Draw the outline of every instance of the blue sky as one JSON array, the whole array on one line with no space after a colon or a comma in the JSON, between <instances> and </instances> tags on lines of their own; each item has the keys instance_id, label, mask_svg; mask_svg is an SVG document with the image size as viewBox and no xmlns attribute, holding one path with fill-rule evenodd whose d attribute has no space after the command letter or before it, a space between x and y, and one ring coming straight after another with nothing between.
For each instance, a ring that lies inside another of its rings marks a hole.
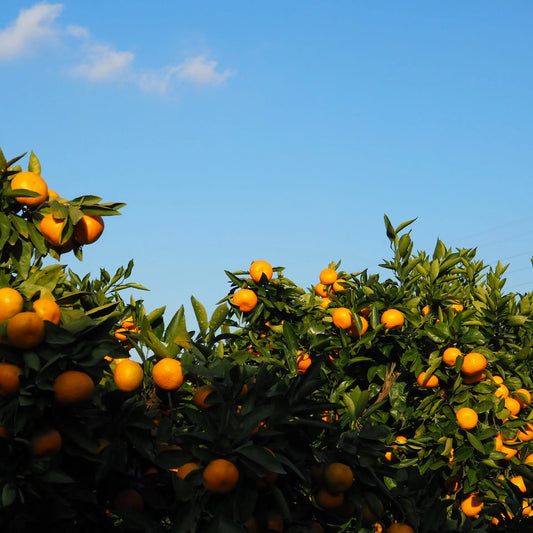
<instances>
[{"instance_id":1,"label":"blue sky","mask_svg":"<svg viewBox=\"0 0 533 533\"><path fill-rule=\"evenodd\" d=\"M133 280L150 287L150 293L135 293L151 309L164 305L172 313L193 295L209 309L228 292L224 270L243 270L256 258L286 267L285 275L306 288L316 284L321 269L340 258L344 269L353 273L368 267L373 273L390 253L382 219L385 212L394 224L417 217L412 233L416 249L432 250L438 237L451 247L477 247L480 260L509 263L507 289L526 293L533 288L532 198L533 80L533 4L528 1L415 2L292 1L248 2L107 1L47 3L3 0L0 21L0 106L3 112L0 145L8 158L33 149L40 159L47 184L68 199L85 193L128 204L120 217L106 218L106 230L98 243L85 249L83 263L68 258L68 264L77 274L115 268L135 259Z\"/></svg>"}]
</instances>

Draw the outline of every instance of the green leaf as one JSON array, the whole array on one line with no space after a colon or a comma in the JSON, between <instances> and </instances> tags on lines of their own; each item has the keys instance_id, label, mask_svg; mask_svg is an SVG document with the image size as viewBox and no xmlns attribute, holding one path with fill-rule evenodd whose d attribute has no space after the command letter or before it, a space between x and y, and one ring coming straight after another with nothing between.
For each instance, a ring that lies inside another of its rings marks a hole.
<instances>
[{"instance_id":1,"label":"green leaf","mask_svg":"<svg viewBox=\"0 0 533 533\"><path fill-rule=\"evenodd\" d=\"M37 157L33 151L32 150L29 159L28 168L28 172L29 171L39 175L41 174L41 167L39 159Z\"/></svg>"},{"instance_id":2,"label":"green leaf","mask_svg":"<svg viewBox=\"0 0 533 533\"><path fill-rule=\"evenodd\" d=\"M9 484L5 484L2 490L2 494L1 498L3 507L7 507L14 503L17 497L18 492L15 486Z\"/></svg>"},{"instance_id":3,"label":"green leaf","mask_svg":"<svg viewBox=\"0 0 533 533\"><path fill-rule=\"evenodd\" d=\"M209 333L208 337L211 338L213 337L215 333L222 324L226 318L228 311L227 303L223 303L216 308L211 317L209 324Z\"/></svg>"},{"instance_id":4,"label":"green leaf","mask_svg":"<svg viewBox=\"0 0 533 533\"><path fill-rule=\"evenodd\" d=\"M384 220L385 224L387 237L392 241L396 238L396 233L389 219L385 213L384 218Z\"/></svg>"},{"instance_id":5,"label":"green leaf","mask_svg":"<svg viewBox=\"0 0 533 533\"><path fill-rule=\"evenodd\" d=\"M196 316L197 321L199 326L200 335L205 336L209 325L207 313L203 305L193 296L191 296L191 303Z\"/></svg>"},{"instance_id":6,"label":"green leaf","mask_svg":"<svg viewBox=\"0 0 533 533\"><path fill-rule=\"evenodd\" d=\"M483 454L487 453L486 452L480 440L474 435L470 432L466 432L467 436L468 439L473 448L474 448L478 451Z\"/></svg>"}]
</instances>

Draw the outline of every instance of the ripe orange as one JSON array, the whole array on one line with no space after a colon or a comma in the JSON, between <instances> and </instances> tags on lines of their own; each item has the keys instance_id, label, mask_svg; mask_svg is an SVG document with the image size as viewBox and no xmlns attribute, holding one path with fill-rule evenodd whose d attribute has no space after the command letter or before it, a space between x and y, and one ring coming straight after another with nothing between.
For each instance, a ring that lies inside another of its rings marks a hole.
<instances>
[{"instance_id":1,"label":"ripe orange","mask_svg":"<svg viewBox=\"0 0 533 533\"><path fill-rule=\"evenodd\" d=\"M338 327L343 329L347 329L351 327L354 323L354 319L351 310L345 307L340 307L333 310L332 316L333 324Z\"/></svg>"},{"instance_id":2,"label":"ripe orange","mask_svg":"<svg viewBox=\"0 0 533 533\"><path fill-rule=\"evenodd\" d=\"M24 301L22 295L15 289L8 287L4 287L0 289L0 321L6 320L21 312L22 310Z\"/></svg>"},{"instance_id":3,"label":"ripe orange","mask_svg":"<svg viewBox=\"0 0 533 533\"><path fill-rule=\"evenodd\" d=\"M352 469L347 465L341 462L333 462L325 466L323 473L323 480L325 488L330 492L334 493L345 492L351 487L354 481L354 475Z\"/></svg>"},{"instance_id":4,"label":"ripe orange","mask_svg":"<svg viewBox=\"0 0 533 533\"><path fill-rule=\"evenodd\" d=\"M352 335L356 337L359 337L365 334L368 329L368 321L362 316L359 317L359 318L361 322L361 329L359 330L355 321L353 323L347 331Z\"/></svg>"},{"instance_id":5,"label":"ripe orange","mask_svg":"<svg viewBox=\"0 0 533 533\"><path fill-rule=\"evenodd\" d=\"M328 293L325 285L321 283L318 283L315 287L314 289L316 294L317 294L322 297L327 297L328 295Z\"/></svg>"},{"instance_id":6,"label":"ripe orange","mask_svg":"<svg viewBox=\"0 0 533 533\"><path fill-rule=\"evenodd\" d=\"M344 500L344 493L333 494L324 488L320 488L315 494L315 500L318 506L326 510L338 508L343 504Z\"/></svg>"},{"instance_id":7,"label":"ripe orange","mask_svg":"<svg viewBox=\"0 0 533 533\"><path fill-rule=\"evenodd\" d=\"M434 374L433 374L426 379L426 372L422 372L417 376L417 381L418 385L424 388L431 388L436 387L439 385L439 381L438 377Z\"/></svg>"},{"instance_id":8,"label":"ripe orange","mask_svg":"<svg viewBox=\"0 0 533 533\"><path fill-rule=\"evenodd\" d=\"M480 381L486 377L486 373L484 371L480 371L470 375L463 375L463 383L466 384L472 384L480 382Z\"/></svg>"},{"instance_id":9,"label":"ripe orange","mask_svg":"<svg viewBox=\"0 0 533 533\"><path fill-rule=\"evenodd\" d=\"M132 488L126 488L119 491L115 496L113 503L113 509L119 511L135 510L142 511L144 508L144 500L141 494L136 490Z\"/></svg>"},{"instance_id":10,"label":"ripe orange","mask_svg":"<svg viewBox=\"0 0 533 533\"><path fill-rule=\"evenodd\" d=\"M66 241L62 239L62 234L63 228L66 222L66 219L56 218L51 212L43 217L40 223L39 230L47 242L54 247L69 246L72 242L72 237Z\"/></svg>"},{"instance_id":11,"label":"ripe orange","mask_svg":"<svg viewBox=\"0 0 533 533\"><path fill-rule=\"evenodd\" d=\"M126 359L119 364L117 364L113 372L114 381L118 388L123 391L130 392L135 390L140 387L143 382L144 373L143 368L139 363L130 359Z\"/></svg>"},{"instance_id":12,"label":"ripe orange","mask_svg":"<svg viewBox=\"0 0 533 533\"><path fill-rule=\"evenodd\" d=\"M330 285L337 281L338 276L336 271L330 268L326 268L321 271L320 276L320 282L325 285Z\"/></svg>"},{"instance_id":13,"label":"ripe orange","mask_svg":"<svg viewBox=\"0 0 533 533\"><path fill-rule=\"evenodd\" d=\"M55 191L51 189L48 189L48 199L49 201L53 200L58 199L60 198L59 194Z\"/></svg>"},{"instance_id":14,"label":"ripe orange","mask_svg":"<svg viewBox=\"0 0 533 533\"><path fill-rule=\"evenodd\" d=\"M134 318L130 314L130 316L123 320L121 323L122 328L123 328L129 331L134 331L138 332L140 331L138 327L136 325Z\"/></svg>"},{"instance_id":15,"label":"ripe orange","mask_svg":"<svg viewBox=\"0 0 533 533\"><path fill-rule=\"evenodd\" d=\"M479 495L477 493L473 493L469 495L462 501L460 506L462 511L466 516L471 517L478 515L481 511L484 505L484 503L479 499Z\"/></svg>"},{"instance_id":16,"label":"ripe orange","mask_svg":"<svg viewBox=\"0 0 533 533\"><path fill-rule=\"evenodd\" d=\"M520 408L520 403L515 399L511 397L506 397L504 401L505 403L505 408L509 410L511 414L511 415L516 416L520 412L521 406Z\"/></svg>"},{"instance_id":17,"label":"ripe orange","mask_svg":"<svg viewBox=\"0 0 533 533\"><path fill-rule=\"evenodd\" d=\"M21 386L19 378L23 373L22 369L18 366L10 363L2 362L0 365L0 397L4 397L12 395L18 392Z\"/></svg>"},{"instance_id":18,"label":"ripe orange","mask_svg":"<svg viewBox=\"0 0 533 533\"><path fill-rule=\"evenodd\" d=\"M51 428L47 428L34 435L31 439L31 446L32 454L36 456L53 455L59 452L62 447L62 437L58 430Z\"/></svg>"},{"instance_id":19,"label":"ripe orange","mask_svg":"<svg viewBox=\"0 0 533 533\"><path fill-rule=\"evenodd\" d=\"M482 371L487 367L487 361L485 356L480 353L474 352L470 352L464 356L461 371L464 375L471 376Z\"/></svg>"},{"instance_id":20,"label":"ripe orange","mask_svg":"<svg viewBox=\"0 0 533 533\"><path fill-rule=\"evenodd\" d=\"M512 396L518 401L522 409L531 403L531 394L527 389L521 388L513 392Z\"/></svg>"},{"instance_id":21,"label":"ripe orange","mask_svg":"<svg viewBox=\"0 0 533 533\"><path fill-rule=\"evenodd\" d=\"M17 314L10 319L7 325L7 334L8 344L21 349L29 349L34 347L43 342L45 335L45 327L43 319L35 312L28 311L24 311Z\"/></svg>"},{"instance_id":22,"label":"ripe orange","mask_svg":"<svg viewBox=\"0 0 533 533\"><path fill-rule=\"evenodd\" d=\"M422 309L422 314L423 316L427 316L428 315L430 311L430 307L429 305L425 305Z\"/></svg>"},{"instance_id":23,"label":"ripe orange","mask_svg":"<svg viewBox=\"0 0 533 533\"><path fill-rule=\"evenodd\" d=\"M462 353L458 348L454 347L450 347L446 349L445 349L443 353L442 358L443 362L448 366L454 366L456 362L457 357L461 356L463 354Z\"/></svg>"},{"instance_id":24,"label":"ripe orange","mask_svg":"<svg viewBox=\"0 0 533 533\"><path fill-rule=\"evenodd\" d=\"M179 388L182 384L184 380L181 362L175 358L166 357L161 359L153 366L152 373L152 377L156 385L162 389L167 390L174 390Z\"/></svg>"},{"instance_id":25,"label":"ripe orange","mask_svg":"<svg viewBox=\"0 0 533 533\"><path fill-rule=\"evenodd\" d=\"M15 197L15 200L20 204L32 207L38 205L47 200L48 196L48 188L44 179L39 175L32 172L18 172L11 181L11 190L23 189L23 190L35 192L39 194L39 196L33 197Z\"/></svg>"},{"instance_id":26,"label":"ripe orange","mask_svg":"<svg viewBox=\"0 0 533 533\"><path fill-rule=\"evenodd\" d=\"M298 373L305 373L309 367L312 363L312 361L308 353L300 353L297 358L297 363Z\"/></svg>"},{"instance_id":27,"label":"ripe orange","mask_svg":"<svg viewBox=\"0 0 533 533\"><path fill-rule=\"evenodd\" d=\"M513 484L523 493L527 492L527 488L526 486L522 475L517 475L510 478L509 477L509 481Z\"/></svg>"},{"instance_id":28,"label":"ripe orange","mask_svg":"<svg viewBox=\"0 0 533 533\"><path fill-rule=\"evenodd\" d=\"M502 436L499 432L495 438L495 448L494 446L495 451L501 452L505 454L504 459L509 460L517 454L517 448L510 447L503 444L503 440Z\"/></svg>"},{"instance_id":29,"label":"ripe orange","mask_svg":"<svg viewBox=\"0 0 533 533\"><path fill-rule=\"evenodd\" d=\"M496 396L500 399L509 397L509 391L507 387L507 386L502 383L498 387L494 392L495 396Z\"/></svg>"},{"instance_id":30,"label":"ripe orange","mask_svg":"<svg viewBox=\"0 0 533 533\"><path fill-rule=\"evenodd\" d=\"M468 429L466 430L473 429L477 425L478 421L478 416L476 412L472 409L468 407L464 407L459 409L456 413L456 418L459 426L463 429Z\"/></svg>"},{"instance_id":31,"label":"ripe orange","mask_svg":"<svg viewBox=\"0 0 533 533\"><path fill-rule=\"evenodd\" d=\"M332 301L332 299L328 297L322 297L321 301L319 305L323 308L329 307L328 306Z\"/></svg>"},{"instance_id":32,"label":"ripe orange","mask_svg":"<svg viewBox=\"0 0 533 533\"><path fill-rule=\"evenodd\" d=\"M95 385L91 377L83 371L75 370L68 370L59 374L55 380L53 386L56 402L62 404L71 404L85 401L91 398L95 389Z\"/></svg>"},{"instance_id":33,"label":"ripe orange","mask_svg":"<svg viewBox=\"0 0 533 533\"><path fill-rule=\"evenodd\" d=\"M61 309L59 305L53 300L46 298L39 298L33 302L33 310L43 319L51 322L57 325L60 321L61 313Z\"/></svg>"},{"instance_id":34,"label":"ripe orange","mask_svg":"<svg viewBox=\"0 0 533 533\"><path fill-rule=\"evenodd\" d=\"M213 405L208 401L209 394L210 395L216 390L213 386L209 384L205 384L200 387L194 392L193 397L193 403L199 408L203 410L207 409Z\"/></svg>"},{"instance_id":35,"label":"ripe orange","mask_svg":"<svg viewBox=\"0 0 533 533\"><path fill-rule=\"evenodd\" d=\"M339 278L333 283L333 290L335 293L343 291L347 288L346 287L344 284L347 282L343 279Z\"/></svg>"},{"instance_id":36,"label":"ripe orange","mask_svg":"<svg viewBox=\"0 0 533 533\"><path fill-rule=\"evenodd\" d=\"M405 319L403 313L395 309L389 309L384 311L382 315L380 320L383 325L384 323L386 329L395 330L399 329L403 326Z\"/></svg>"},{"instance_id":37,"label":"ripe orange","mask_svg":"<svg viewBox=\"0 0 533 533\"><path fill-rule=\"evenodd\" d=\"M211 461L206 467L203 472L203 484L205 489L211 492L222 494L231 491L237 484L239 480L239 472L236 466L231 462L223 458L219 458Z\"/></svg>"},{"instance_id":38,"label":"ripe orange","mask_svg":"<svg viewBox=\"0 0 533 533\"><path fill-rule=\"evenodd\" d=\"M526 423L523 428L518 430L517 434L517 438L524 442L527 442L533 439L533 423Z\"/></svg>"},{"instance_id":39,"label":"ripe orange","mask_svg":"<svg viewBox=\"0 0 533 533\"><path fill-rule=\"evenodd\" d=\"M414 529L410 526L406 524L394 522L394 523L389 526L387 530L387 533L414 533Z\"/></svg>"},{"instance_id":40,"label":"ripe orange","mask_svg":"<svg viewBox=\"0 0 533 533\"><path fill-rule=\"evenodd\" d=\"M103 218L99 215L83 215L82 217L75 226L73 236L75 241L82 245L94 243L102 234L104 229L104 223Z\"/></svg>"},{"instance_id":41,"label":"ripe orange","mask_svg":"<svg viewBox=\"0 0 533 533\"><path fill-rule=\"evenodd\" d=\"M282 533L284 528L284 521L283 517L280 513L275 511L272 511L267 514L266 519L266 531L270 533Z\"/></svg>"},{"instance_id":42,"label":"ripe orange","mask_svg":"<svg viewBox=\"0 0 533 533\"><path fill-rule=\"evenodd\" d=\"M256 282L259 282L262 278L263 274L266 278L266 280L271 280L273 273L273 269L271 265L266 261L261 260L257 260L252 263L249 270L251 278Z\"/></svg>"},{"instance_id":43,"label":"ripe orange","mask_svg":"<svg viewBox=\"0 0 533 533\"><path fill-rule=\"evenodd\" d=\"M240 312L248 312L254 309L258 302L257 296L253 290L249 289L239 289L234 293L233 298L233 304L239 307Z\"/></svg>"},{"instance_id":44,"label":"ripe orange","mask_svg":"<svg viewBox=\"0 0 533 533\"><path fill-rule=\"evenodd\" d=\"M463 311L464 307L462 304L458 303L455 303L450 305L450 308L453 309L455 314L456 314L459 312Z\"/></svg>"},{"instance_id":45,"label":"ripe orange","mask_svg":"<svg viewBox=\"0 0 533 533\"><path fill-rule=\"evenodd\" d=\"M187 462L177 468L176 475L182 479L184 479L193 471L198 470L201 468L200 467L197 463L193 462Z\"/></svg>"}]
</instances>

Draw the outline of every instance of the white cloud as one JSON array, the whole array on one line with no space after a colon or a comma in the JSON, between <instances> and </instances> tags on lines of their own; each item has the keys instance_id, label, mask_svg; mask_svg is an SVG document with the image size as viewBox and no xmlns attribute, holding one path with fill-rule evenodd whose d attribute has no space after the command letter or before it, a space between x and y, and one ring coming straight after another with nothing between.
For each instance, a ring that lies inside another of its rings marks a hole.
<instances>
[{"instance_id":1,"label":"white cloud","mask_svg":"<svg viewBox=\"0 0 533 533\"><path fill-rule=\"evenodd\" d=\"M118 51L109 45L105 44L98 44L90 46L87 50L87 54L84 62L71 69L71 74L93 81L102 81L120 78L127 71L134 59L134 53L127 51Z\"/></svg>"},{"instance_id":2,"label":"white cloud","mask_svg":"<svg viewBox=\"0 0 533 533\"><path fill-rule=\"evenodd\" d=\"M63 10L63 3L51 4L43 2L26 9L22 9L15 21L4 29L0 29L0 61L15 59L39 50L44 43L55 42L64 44L81 58L78 64L68 69L71 75L93 82L124 80L137 85L142 91L149 93L166 94L177 84L192 84L198 86L219 86L236 73L230 69L221 70L216 62L205 55L191 57L176 65L170 65L159 69L155 68L140 69L134 65L135 55L132 51L121 51L111 44L97 41L92 37L88 28L80 25L62 25L55 23Z\"/></svg>"},{"instance_id":3,"label":"white cloud","mask_svg":"<svg viewBox=\"0 0 533 533\"><path fill-rule=\"evenodd\" d=\"M147 71L137 76L137 81L140 88L145 92L162 94L166 94L175 80L206 86L218 86L222 84L230 77L236 74L234 70L227 69L222 72L216 72L217 62L213 60L207 60L205 56L199 56L188 59L177 65L164 68L157 71Z\"/></svg>"},{"instance_id":4,"label":"white cloud","mask_svg":"<svg viewBox=\"0 0 533 533\"><path fill-rule=\"evenodd\" d=\"M63 4L50 4L43 2L30 8L21 10L18 17L11 25L0 31L0 59L12 59L32 52L38 44L55 39L58 34L58 29L54 27L54 21L61 13L63 9Z\"/></svg>"},{"instance_id":5,"label":"white cloud","mask_svg":"<svg viewBox=\"0 0 533 533\"><path fill-rule=\"evenodd\" d=\"M217 62L213 60L209 60L203 56L198 56L185 61L176 67L176 73L178 78L187 81L200 85L220 85L225 82L228 78L235 74L233 70L227 69L222 72L216 72Z\"/></svg>"}]
</instances>

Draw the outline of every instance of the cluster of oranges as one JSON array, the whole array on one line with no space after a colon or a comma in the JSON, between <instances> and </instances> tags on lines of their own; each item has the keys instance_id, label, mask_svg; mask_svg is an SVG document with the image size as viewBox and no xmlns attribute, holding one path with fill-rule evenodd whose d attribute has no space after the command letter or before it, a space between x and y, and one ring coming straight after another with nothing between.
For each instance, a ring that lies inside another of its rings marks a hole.
<instances>
[{"instance_id":1,"label":"cluster of oranges","mask_svg":"<svg viewBox=\"0 0 533 533\"><path fill-rule=\"evenodd\" d=\"M82 215L80 219L76 221L72 235L65 240L63 234L67 219L63 217L59 217L53 213L47 213L41 220L39 229L47 243L62 253L72 250L75 243L82 245L94 243L101 235L104 229L104 221L100 215ZM24 171L16 174L11 181L10 186L13 191L22 190L34 193L38 196L16 196L15 200L21 205L31 208L37 207L45 202L56 200L62 203L66 203L56 192L48 188L46 181L38 174L28 171Z\"/></svg>"}]
</instances>

